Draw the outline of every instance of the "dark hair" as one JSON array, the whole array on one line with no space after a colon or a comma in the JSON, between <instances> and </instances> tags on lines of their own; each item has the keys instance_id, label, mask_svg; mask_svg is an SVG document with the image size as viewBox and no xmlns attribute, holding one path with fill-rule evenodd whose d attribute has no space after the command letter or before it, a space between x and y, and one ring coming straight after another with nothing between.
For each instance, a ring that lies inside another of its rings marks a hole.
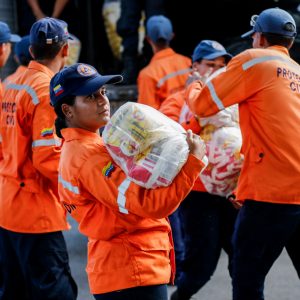
<instances>
[{"instance_id":1,"label":"dark hair","mask_svg":"<svg viewBox=\"0 0 300 300\"><path fill-rule=\"evenodd\" d=\"M163 38L159 38L155 43L158 48L164 48L168 46L169 46L170 42L167 40Z\"/></svg>"},{"instance_id":2,"label":"dark hair","mask_svg":"<svg viewBox=\"0 0 300 300\"><path fill-rule=\"evenodd\" d=\"M294 40L294 37L282 36L282 35L267 33L262 33L265 37L269 45L278 45L283 46L287 48L289 48L292 44Z\"/></svg>"},{"instance_id":3,"label":"dark hair","mask_svg":"<svg viewBox=\"0 0 300 300\"><path fill-rule=\"evenodd\" d=\"M55 58L61 49L61 48L67 44L65 41L61 41L56 43L50 44L42 44L44 45L36 44L32 44L31 46L32 52L34 56L35 60L40 60L51 59Z\"/></svg>"},{"instance_id":4,"label":"dark hair","mask_svg":"<svg viewBox=\"0 0 300 300\"><path fill-rule=\"evenodd\" d=\"M32 59L27 56L22 54L18 56L19 63L24 66L28 66L28 65L30 61Z\"/></svg>"},{"instance_id":5,"label":"dark hair","mask_svg":"<svg viewBox=\"0 0 300 300\"><path fill-rule=\"evenodd\" d=\"M55 121L55 125L56 133L58 137L62 138L61 131L63 129L68 127L66 123L65 115L62 110L62 104L74 105L76 96L70 95L59 100L59 102L54 106L54 110L57 116L56 120Z\"/></svg>"}]
</instances>

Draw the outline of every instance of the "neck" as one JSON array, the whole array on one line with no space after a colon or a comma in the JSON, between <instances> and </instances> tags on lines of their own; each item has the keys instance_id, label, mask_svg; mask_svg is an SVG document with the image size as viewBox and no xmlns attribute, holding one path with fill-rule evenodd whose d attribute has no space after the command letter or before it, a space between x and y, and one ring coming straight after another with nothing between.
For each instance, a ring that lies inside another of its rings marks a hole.
<instances>
[{"instance_id":1,"label":"neck","mask_svg":"<svg viewBox=\"0 0 300 300\"><path fill-rule=\"evenodd\" d=\"M63 62L62 64L62 59L55 58L51 60L39 60L38 62L43 65L44 65L48 68L55 74L57 73L63 68L64 64Z\"/></svg>"}]
</instances>

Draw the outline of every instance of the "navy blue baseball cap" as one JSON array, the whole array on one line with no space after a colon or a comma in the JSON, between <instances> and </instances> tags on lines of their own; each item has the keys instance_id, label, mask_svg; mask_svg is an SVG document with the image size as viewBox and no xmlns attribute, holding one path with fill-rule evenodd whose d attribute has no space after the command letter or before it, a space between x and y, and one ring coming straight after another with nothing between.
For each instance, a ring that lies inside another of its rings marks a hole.
<instances>
[{"instance_id":1,"label":"navy blue baseball cap","mask_svg":"<svg viewBox=\"0 0 300 300\"><path fill-rule=\"evenodd\" d=\"M16 35L17 34L12 34L8 25L4 22L0 21L0 45L1 43L12 42L17 42L21 40L20 36Z\"/></svg>"},{"instance_id":2,"label":"navy blue baseball cap","mask_svg":"<svg viewBox=\"0 0 300 300\"><path fill-rule=\"evenodd\" d=\"M171 21L166 17L162 15L156 15L149 18L146 25L147 35L150 39L156 42L160 39L165 39L163 40L169 41L172 39L173 35L173 29Z\"/></svg>"},{"instance_id":3,"label":"navy blue baseball cap","mask_svg":"<svg viewBox=\"0 0 300 300\"><path fill-rule=\"evenodd\" d=\"M66 41L71 38L68 32L68 27L67 23L61 20L49 17L45 17L35 22L32 26L30 32L30 44L35 44L40 45L51 44Z\"/></svg>"},{"instance_id":4,"label":"navy blue baseball cap","mask_svg":"<svg viewBox=\"0 0 300 300\"><path fill-rule=\"evenodd\" d=\"M192 61L194 62L199 60L202 59L212 60L218 57L222 57L223 56L227 62L232 58L232 55L228 53L224 47L219 43L217 41L211 40L202 40L196 47L192 55Z\"/></svg>"},{"instance_id":5,"label":"navy blue baseball cap","mask_svg":"<svg viewBox=\"0 0 300 300\"><path fill-rule=\"evenodd\" d=\"M15 55L20 59L21 56L25 57L29 60L33 59L32 58L29 51L30 41L30 36L28 35L24 36L23 36L19 42L15 43L14 50Z\"/></svg>"},{"instance_id":6,"label":"navy blue baseball cap","mask_svg":"<svg viewBox=\"0 0 300 300\"><path fill-rule=\"evenodd\" d=\"M263 11L258 15L254 15L251 17L250 24L253 28L249 31L245 33L241 36L242 38L251 37L255 32L275 34L281 36L290 37L294 37L297 35L296 28L296 24L294 18L286 11L279 8L271 8Z\"/></svg>"},{"instance_id":7,"label":"navy blue baseball cap","mask_svg":"<svg viewBox=\"0 0 300 300\"><path fill-rule=\"evenodd\" d=\"M64 68L53 77L50 82L50 100L53 107L64 97L73 95L74 96L90 95L100 89L103 85L108 84L114 84L122 81L123 77L120 75L109 75L103 76L99 74L95 68L87 64L78 63L71 66Z\"/></svg>"}]
</instances>

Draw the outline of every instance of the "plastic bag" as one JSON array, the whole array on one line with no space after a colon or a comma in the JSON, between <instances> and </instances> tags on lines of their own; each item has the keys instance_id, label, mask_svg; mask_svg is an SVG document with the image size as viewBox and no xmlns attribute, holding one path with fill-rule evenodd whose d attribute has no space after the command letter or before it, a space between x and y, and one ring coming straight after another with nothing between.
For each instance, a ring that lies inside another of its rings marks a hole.
<instances>
[{"instance_id":1,"label":"plastic bag","mask_svg":"<svg viewBox=\"0 0 300 300\"><path fill-rule=\"evenodd\" d=\"M186 139L186 131L177 123L150 106L132 102L127 102L116 111L102 133L103 140L110 154L114 160L123 170L132 181L146 188L154 188L170 185L172 181L186 162L189 152L189 148Z\"/></svg>"},{"instance_id":2,"label":"plastic bag","mask_svg":"<svg viewBox=\"0 0 300 300\"><path fill-rule=\"evenodd\" d=\"M78 62L81 50L81 42L77 37L72 34L68 34L72 37L72 41L70 38L68 41L69 49L69 53L65 64L66 66L70 66Z\"/></svg>"},{"instance_id":3,"label":"plastic bag","mask_svg":"<svg viewBox=\"0 0 300 300\"><path fill-rule=\"evenodd\" d=\"M226 196L230 194L235 190L243 161L243 157L240 153L242 142L242 138L238 121L238 106L234 105L225 109L214 115L206 118L200 118L199 122L203 129L200 135L206 143L206 154L208 158L208 166L201 172L200 177L202 182L209 193L221 196Z\"/></svg>"}]
</instances>

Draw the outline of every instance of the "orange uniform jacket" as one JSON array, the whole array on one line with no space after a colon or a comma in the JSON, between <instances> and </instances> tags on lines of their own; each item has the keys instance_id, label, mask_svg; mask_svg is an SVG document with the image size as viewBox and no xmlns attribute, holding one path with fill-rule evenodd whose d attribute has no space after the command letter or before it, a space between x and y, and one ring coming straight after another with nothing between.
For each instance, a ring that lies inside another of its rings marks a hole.
<instances>
[{"instance_id":1,"label":"orange uniform jacket","mask_svg":"<svg viewBox=\"0 0 300 300\"><path fill-rule=\"evenodd\" d=\"M171 48L167 48L156 53L152 58L148 66L140 71L137 82L138 86L138 102L144 104L151 106L156 109L160 108L162 102L171 94L183 89L185 87L185 83L191 70L191 61L188 57L175 53Z\"/></svg>"},{"instance_id":2,"label":"orange uniform jacket","mask_svg":"<svg viewBox=\"0 0 300 300\"><path fill-rule=\"evenodd\" d=\"M201 82L195 82L190 85L187 92L187 97L191 108L199 117L211 115L228 106L239 103L240 124L243 141L242 149L245 159L239 179L237 193L237 199L241 200L248 199L277 203L300 204L300 145L299 141L300 107L300 66L290 58L286 48L278 46L273 46L266 49L251 49L243 52L232 59L227 66L227 70L208 82L203 86Z\"/></svg>"},{"instance_id":3,"label":"orange uniform jacket","mask_svg":"<svg viewBox=\"0 0 300 300\"><path fill-rule=\"evenodd\" d=\"M191 155L179 174L168 188L146 189L139 186L127 179L125 174L113 161L106 149L99 135L82 129L68 128L61 130L64 138L59 170L59 193L65 207L78 222L80 232L89 237L87 271L92 294L99 294L132 287L168 283L171 277L170 255L173 251L169 236L171 230L166 217L174 211L189 192L203 165L198 159Z\"/></svg>"},{"instance_id":4,"label":"orange uniform jacket","mask_svg":"<svg viewBox=\"0 0 300 300\"><path fill-rule=\"evenodd\" d=\"M4 90L7 84L16 82L17 78L23 74L27 69L27 67L22 65L20 65L16 70L15 72L8 76L7 76L3 82L3 84Z\"/></svg>"},{"instance_id":5,"label":"orange uniform jacket","mask_svg":"<svg viewBox=\"0 0 300 300\"><path fill-rule=\"evenodd\" d=\"M179 122L179 120L182 108L186 101L185 98L185 90L183 90L169 96L162 104L159 110L161 112L170 118L177 122ZM189 123L185 123L181 124L186 130L191 129L194 133L199 134L201 130L199 123L196 119L192 118ZM207 191L199 177L196 179L193 189L195 191L200 191L205 192Z\"/></svg>"},{"instance_id":6,"label":"orange uniform jacket","mask_svg":"<svg viewBox=\"0 0 300 300\"><path fill-rule=\"evenodd\" d=\"M3 84L0 79L0 104L2 103L3 95ZM1 131L0 134L0 164L2 159L3 159L2 146L2 140ZM0 106L0 116L1 114L1 104ZM1 123L0 125L1 127Z\"/></svg>"},{"instance_id":7,"label":"orange uniform jacket","mask_svg":"<svg viewBox=\"0 0 300 300\"><path fill-rule=\"evenodd\" d=\"M27 233L39 233L59 231L68 228L65 216L65 211L58 199L58 166L60 151L56 146L56 141L53 134L53 126L55 118L55 113L49 103L49 86L50 80L53 75L52 70L32 60L29 65L28 70L14 82L7 83L1 106L1 120L0 131L2 139L2 152L3 158L0 162L0 226L12 231Z\"/></svg>"}]
</instances>

